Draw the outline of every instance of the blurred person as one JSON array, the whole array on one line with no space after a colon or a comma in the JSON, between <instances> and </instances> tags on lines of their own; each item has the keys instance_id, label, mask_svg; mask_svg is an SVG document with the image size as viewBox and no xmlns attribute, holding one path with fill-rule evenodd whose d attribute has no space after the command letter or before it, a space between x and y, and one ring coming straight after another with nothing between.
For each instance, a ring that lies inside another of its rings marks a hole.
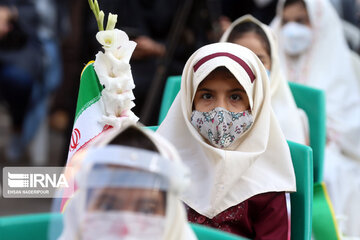
<instances>
[{"instance_id":1,"label":"blurred person","mask_svg":"<svg viewBox=\"0 0 360 240\"><path fill-rule=\"evenodd\" d=\"M274 16L275 17L277 0L247 0L243 1L229 0L220 0L221 4L221 9L222 15L219 19L223 32L238 18L247 14L250 14L260 21L266 24L270 23Z\"/></svg>"},{"instance_id":2,"label":"blurred person","mask_svg":"<svg viewBox=\"0 0 360 240\"><path fill-rule=\"evenodd\" d=\"M94 145L74 158L81 166L75 178L79 187L65 209L64 216L64 230L59 239L142 239L191 240L196 238L186 220L185 208L177 198L180 193L189 183L187 168L182 163L174 148L158 135L148 130L141 129L137 126L131 125L122 129L113 129L103 134Z\"/></svg>"},{"instance_id":3,"label":"blurred person","mask_svg":"<svg viewBox=\"0 0 360 240\"><path fill-rule=\"evenodd\" d=\"M66 7L67 1L59 0L36 0L34 2L36 11L39 18L39 25L37 31L38 37L41 43L43 54L43 70L42 81L38 81L34 86L32 93L32 102L29 114L27 116L24 135L24 142L27 143L31 142L30 157L32 164L37 165L45 165L49 156L49 142L47 118L51 99L54 93L60 85L62 78L62 58L60 53L59 44L69 28L68 24L68 16Z\"/></svg>"},{"instance_id":4,"label":"blurred person","mask_svg":"<svg viewBox=\"0 0 360 240\"><path fill-rule=\"evenodd\" d=\"M358 24L358 20L356 14L356 0L330 0L331 4L333 5L339 16L339 17L352 24L356 26Z\"/></svg>"},{"instance_id":5,"label":"blurred person","mask_svg":"<svg viewBox=\"0 0 360 240\"><path fill-rule=\"evenodd\" d=\"M330 196L337 216L347 218L341 224L342 232L347 235L360 236L360 232L358 226L360 209L358 203L360 199L360 165L358 161L360 157L359 137L360 133L360 111L359 82L357 78L351 53L345 39L339 18L330 3L325 0L313 0L309 1L295 0L289 0L279 2L277 16L272 24L279 38L280 54L283 66L288 80L324 90L326 94L327 120L327 144L325 153L324 172L324 179L327 184Z\"/></svg>"},{"instance_id":6,"label":"blurred person","mask_svg":"<svg viewBox=\"0 0 360 240\"><path fill-rule=\"evenodd\" d=\"M358 15L357 14L357 7L356 0L330 0L330 1L334 7L342 21L342 23L345 34L346 39L351 49L357 52L360 51L360 19Z\"/></svg>"},{"instance_id":7,"label":"blurred person","mask_svg":"<svg viewBox=\"0 0 360 240\"><path fill-rule=\"evenodd\" d=\"M250 15L246 15L233 22L223 35L220 41L223 42L230 42L238 44L248 48L256 54L263 64L269 75L271 95L271 101L272 107L279 122L286 139L303 144L309 145L309 132L307 118L305 112L297 107L287 82L281 69L278 54L278 46L275 37L270 28Z\"/></svg>"},{"instance_id":8,"label":"blurred person","mask_svg":"<svg viewBox=\"0 0 360 240\"><path fill-rule=\"evenodd\" d=\"M22 157L26 150L30 150L29 155L31 164L36 165L43 165L47 162L49 148L47 134L47 122L46 120L50 98L60 83L62 70L61 65L61 59L58 48L60 32L66 28L67 17L64 6L65 1L59 1L45 0L35 1L30 0L26 1L9 1L12 9L24 9L20 14L19 19L26 21L24 29L28 28L31 29L31 36L28 41L36 42L37 47L33 43L27 53L16 51L12 51L12 55L17 55L16 64L22 61L26 61L25 66L33 68L34 63L29 63L30 54L36 55L31 57L34 62L38 65L38 69L30 69L36 72L36 77L32 81L31 90L29 90L27 104L22 103L26 108L20 133L16 134L8 149L8 159L17 160Z\"/></svg>"},{"instance_id":9,"label":"blurred person","mask_svg":"<svg viewBox=\"0 0 360 240\"><path fill-rule=\"evenodd\" d=\"M1 39L7 35L11 30L12 27L10 22L16 15L9 7L5 6L0 6L0 39Z\"/></svg>"},{"instance_id":10,"label":"blurred person","mask_svg":"<svg viewBox=\"0 0 360 240\"><path fill-rule=\"evenodd\" d=\"M12 130L11 139L6 150L6 155L8 160L18 160L23 153L29 141L25 140L25 133L27 130L27 118L32 107L33 103L33 98L34 86L42 81L42 62L43 52L41 47L41 43L37 35L38 19L34 3L32 1L8 0L10 1L1 0L0 5L9 9L12 13L11 21L9 22L8 29L10 29L2 39L0 45L0 75L1 73L0 82L0 93L7 103L12 121Z\"/></svg>"},{"instance_id":11,"label":"blurred person","mask_svg":"<svg viewBox=\"0 0 360 240\"><path fill-rule=\"evenodd\" d=\"M295 191L296 187L294 171L288 146L277 120L271 108L269 79L265 67L255 54L248 49L237 44L229 43L216 43L207 45L199 49L190 57L185 66L183 72L180 91L176 97L166 117L159 127L158 132L178 148L181 158L191 171L191 184L180 198L188 205L188 219L192 222L205 225L252 239L288 239L288 217L285 196L285 192Z\"/></svg>"}]
</instances>

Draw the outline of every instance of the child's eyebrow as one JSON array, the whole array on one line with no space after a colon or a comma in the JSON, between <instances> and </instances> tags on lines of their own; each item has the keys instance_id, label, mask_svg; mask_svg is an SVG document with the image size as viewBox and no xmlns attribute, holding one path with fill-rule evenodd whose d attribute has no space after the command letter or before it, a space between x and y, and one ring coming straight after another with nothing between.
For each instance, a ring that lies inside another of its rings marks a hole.
<instances>
[{"instance_id":1,"label":"child's eyebrow","mask_svg":"<svg viewBox=\"0 0 360 240\"><path fill-rule=\"evenodd\" d=\"M227 92L238 92L238 91L246 93L246 91L242 88L234 88L236 89L232 89Z\"/></svg>"},{"instance_id":2,"label":"child's eyebrow","mask_svg":"<svg viewBox=\"0 0 360 240\"><path fill-rule=\"evenodd\" d=\"M200 88L196 91L200 92L199 91L207 92L211 92L215 91L207 88Z\"/></svg>"}]
</instances>

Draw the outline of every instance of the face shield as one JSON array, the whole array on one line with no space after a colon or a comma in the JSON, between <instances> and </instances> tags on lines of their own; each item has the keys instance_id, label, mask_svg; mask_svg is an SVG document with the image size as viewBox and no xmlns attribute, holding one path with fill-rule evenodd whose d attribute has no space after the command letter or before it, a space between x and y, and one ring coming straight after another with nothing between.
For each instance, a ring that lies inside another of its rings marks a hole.
<instances>
[{"instance_id":1,"label":"face shield","mask_svg":"<svg viewBox=\"0 0 360 240\"><path fill-rule=\"evenodd\" d=\"M166 178L158 174L149 172L126 168L121 168L113 166L95 166L89 175L88 184L86 188L86 200L85 215L80 224L80 228L82 239L144 239L148 238L153 239L162 239L165 229L166 201L169 184Z\"/></svg>"},{"instance_id":2,"label":"face shield","mask_svg":"<svg viewBox=\"0 0 360 240\"><path fill-rule=\"evenodd\" d=\"M129 147L122 147L110 145L99 149L89 150L84 160L84 164L78 176L79 189L77 202L81 212L78 216L77 238L82 239L164 239L167 222L171 221L172 213L177 193L183 188L184 179L187 172L181 163L173 162L155 152Z\"/></svg>"}]
</instances>

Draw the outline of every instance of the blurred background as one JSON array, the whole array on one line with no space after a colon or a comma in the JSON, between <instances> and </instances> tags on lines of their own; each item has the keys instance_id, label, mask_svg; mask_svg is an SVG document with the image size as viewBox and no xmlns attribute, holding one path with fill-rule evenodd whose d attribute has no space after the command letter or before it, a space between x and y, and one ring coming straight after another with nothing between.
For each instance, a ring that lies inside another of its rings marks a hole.
<instances>
[{"instance_id":1,"label":"blurred background","mask_svg":"<svg viewBox=\"0 0 360 240\"><path fill-rule=\"evenodd\" d=\"M81 71L88 61L94 60L96 53L101 50L95 38L98 27L86 0L0 0L0 166L65 166L74 117ZM180 75L187 59L196 49L208 43L217 42L222 34L232 21L245 14L251 14L268 25L275 15L277 0L102 0L98 0L101 9L106 13L110 12L118 15L117 27L127 33L138 44L131 61L132 72L136 87L134 91L136 107L132 109L145 125L156 125L162 92L166 78L172 75ZM359 53L360 47L360 0L331 0L342 18L349 45L353 50ZM0 215L6 215L50 211L51 199L5 199L0 196ZM2 182L2 170L0 176Z\"/></svg>"}]
</instances>

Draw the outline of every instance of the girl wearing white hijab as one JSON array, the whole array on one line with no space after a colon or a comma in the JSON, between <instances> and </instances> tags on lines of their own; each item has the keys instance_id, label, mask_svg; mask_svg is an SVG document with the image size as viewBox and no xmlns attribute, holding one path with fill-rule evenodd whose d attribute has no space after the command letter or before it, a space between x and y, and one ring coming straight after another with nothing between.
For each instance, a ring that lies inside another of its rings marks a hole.
<instances>
[{"instance_id":1,"label":"girl wearing white hijab","mask_svg":"<svg viewBox=\"0 0 360 240\"><path fill-rule=\"evenodd\" d=\"M188 220L254 239L287 239L288 223L285 196L285 191L296 191L295 177L288 146L273 112L271 108L269 82L266 71L263 65L253 52L239 45L230 43L216 43L199 48L188 60L183 71L180 91L158 131L162 135L176 146L184 162L191 170L191 184L180 198L188 205Z\"/></svg>"},{"instance_id":2,"label":"girl wearing white hijab","mask_svg":"<svg viewBox=\"0 0 360 240\"><path fill-rule=\"evenodd\" d=\"M360 221L360 210L358 202L360 201L360 138L360 104L359 87L354 66L352 61L351 54L346 42L340 20L330 3L326 0L288 0L279 2L277 15L272 24L274 29L279 37L279 49L282 63L286 71L288 80L300 83L324 90L326 94L327 114L327 145L325 154L324 179L327 184L330 196L337 216L347 216L346 226L340 226L345 234L360 236L360 229L357 225Z\"/></svg>"},{"instance_id":3,"label":"girl wearing white hijab","mask_svg":"<svg viewBox=\"0 0 360 240\"><path fill-rule=\"evenodd\" d=\"M75 178L78 188L76 192L65 209L64 216L64 229L60 239L69 240L81 239L85 240L98 239L117 239L140 240L144 239L165 240L193 240L197 239L187 222L185 207L177 198L179 194L189 183L188 169L182 164L176 150L164 139L151 131L142 129L134 125L121 130L112 129L103 134L89 149L79 152L75 159L81 167Z\"/></svg>"},{"instance_id":4,"label":"girl wearing white hijab","mask_svg":"<svg viewBox=\"0 0 360 240\"><path fill-rule=\"evenodd\" d=\"M280 68L280 64L278 56L278 47L272 30L267 26L250 15L246 15L234 21L225 32L219 41L224 42L230 42L238 44L248 48L254 52L257 55L264 65L269 74L270 81L271 99L272 107L279 122L286 139L303 144L308 144L308 124L306 114L302 110L297 108L295 101L283 73Z\"/></svg>"}]
</instances>

